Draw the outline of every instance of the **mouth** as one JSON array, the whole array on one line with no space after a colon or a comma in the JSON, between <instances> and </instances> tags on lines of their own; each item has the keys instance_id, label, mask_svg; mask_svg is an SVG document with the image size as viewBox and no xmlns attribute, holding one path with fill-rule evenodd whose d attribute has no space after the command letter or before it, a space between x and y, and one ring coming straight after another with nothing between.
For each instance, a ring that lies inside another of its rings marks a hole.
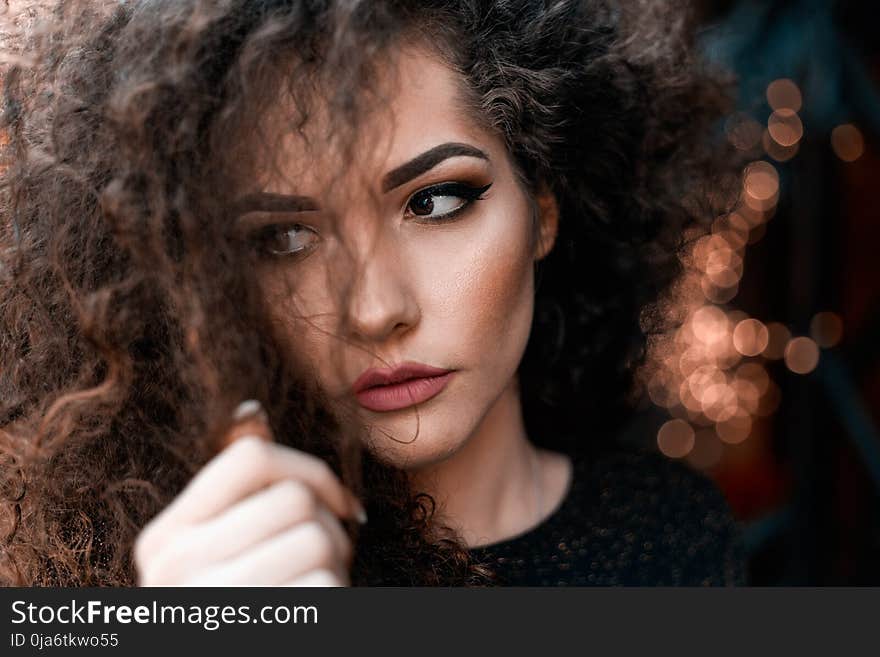
<instances>
[{"instance_id":1,"label":"mouth","mask_svg":"<svg viewBox=\"0 0 880 657\"><path fill-rule=\"evenodd\" d=\"M377 412L386 412L403 409L429 400L437 395L446 387L455 371L435 368L418 363L407 363L391 369L382 370L374 369L367 370L358 378L353 387L354 393L360 405L366 409Z\"/></svg>"}]
</instances>

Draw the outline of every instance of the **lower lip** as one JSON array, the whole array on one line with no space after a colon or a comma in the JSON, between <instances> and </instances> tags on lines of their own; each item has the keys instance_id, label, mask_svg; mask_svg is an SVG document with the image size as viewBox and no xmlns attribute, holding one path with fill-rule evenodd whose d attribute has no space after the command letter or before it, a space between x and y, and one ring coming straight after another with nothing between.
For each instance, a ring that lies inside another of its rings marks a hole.
<instances>
[{"instance_id":1,"label":"lower lip","mask_svg":"<svg viewBox=\"0 0 880 657\"><path fill-rule=\"evenodd\" d=\"M428 400L440 393L447 385L453 373L449 372L442 375L408 380L397 384L369 388L356 393L359 404L370 411L383 412L403 409Z\"/></svg>"}]
</instances>

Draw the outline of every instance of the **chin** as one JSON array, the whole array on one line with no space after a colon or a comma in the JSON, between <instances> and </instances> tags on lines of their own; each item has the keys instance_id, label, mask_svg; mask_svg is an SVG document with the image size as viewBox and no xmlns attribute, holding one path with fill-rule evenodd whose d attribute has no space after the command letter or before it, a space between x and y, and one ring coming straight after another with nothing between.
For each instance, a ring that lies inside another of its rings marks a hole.
<instances>
[{"instance_id":1,"label":"chin","mask_svg":"<svg viewBox=\"0 0 880 657\"><path fill-rule=\"evenodd\" d=\"M456 453L466 441L468 433L462 422L456 424L454 433L450 433L447 425L443 426L422 414L420 418L418 435L416 437L416 420L396 424L377 422L373 423L368 435L368 449L380 460L392 466L406 470L416 470L439 463Z\"/></svg>"}]
</instances>

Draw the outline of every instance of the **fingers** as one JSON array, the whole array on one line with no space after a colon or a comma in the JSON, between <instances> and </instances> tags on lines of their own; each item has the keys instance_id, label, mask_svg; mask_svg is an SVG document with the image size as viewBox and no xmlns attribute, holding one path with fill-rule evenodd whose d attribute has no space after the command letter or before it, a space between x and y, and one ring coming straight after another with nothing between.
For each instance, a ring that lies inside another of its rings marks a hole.
<instances>
[{"instance_id":1,"label":"fingers","mask_svg":"<svg viewBox=\"0 0 880 657\"><path fill-rule=\"evenodd\" d=\"M341 579L336 573L326 570L314 570L290 581L282 585L289 587L333 587L350 586L350 581L348 577Z\"/></svg>"},{"instance_id":2,"label":"fingers","mask_svg":"<svg viewBox=\"0 0 880 657\"><path fill-rule=\"evenodd\" d=\"M341 558L347 562L352 558L352 547L347 534L332 514L306 485L298 481L283 479L237 503L220 514L196 527L205 550L201 557L208 561L218 561L236 556L250 546L260 542L298 523L320 518L330 532Z\"/></svg>"},{"instance_id":3,"label":"fingers","mask_svg":"<svg viewBox=\"0 0 880 657\"><path fill-rule=\"evenodd\" d=\"M365 521L362 506L352 493L343 485L325 461L308 453L278 445L262 437L271 433L267 428L238 438L203 468L191 481L181 494L155 519L154 523L172 526L202 521L212 516L249 494L283 478L299 479L313 488L323 503L339 516ZM249 421L251 427L265 422L255 418Z\"/></svg>"},{"instance_id":4,"label":"fingers","mask_svg":"<svg viewBox=\"0 0 880 657\"><path fill-rule=\"evenodd\" d=\"M323 518L300 523L266 540L239 556L221 563L183 581L183 586L244 585L267 586L278 585L300 578L315 570L329 571L342 582L348 579L347 569L343 567L337 547ZM334 517L332 522L339 523Z\"/></svg>"},{"instance_id":5,"label":"fingers","mask_svg":"<svg viewBox=\"0 0 880 657\"><path fill-rule=\"evenodd\" d=\"M271 506L279 503L279 496L287 495L287 485L296 482L282 482L261 495L264 506L261 510L253 506L258 502L250 499L207 524L179 531L145 562L138 564L141 586L162 585L184 582L188 585L208 585L212 583L243 584L249 583L282 585L290 576L297 576L315 567L333 570L345 582L353 557L353 546L337 517L313 499L288 517L295 521L282 527L276 519ZM249 522L244 517L245 511L255 511L255 517ZM311 527L310 531L300 532L300 527Z\"/></svg>"},{"instance_id":6,"label":"fingers","mask_svg":"<svg viewBox=\"0 0 880 657\"><path fill-rule=\"evenodd\" d=\"M246 436L237 440L217 456L196 475L187 487L185 494L178 498L179 502L169 507L169 515L177 521L186 522L197 522L212 516L243 497L283 478L300 480L312 488L321 500L334 512L343 517L354 517L356 512L356 501L352 493L343 486L326 462L319 458L307 453Z\"/></svg>"},{"instance_id":7,"label":"fingers","mask_svg":"<svg viewBox=\"0 0 880 657\"><path fill-rule=\"evenodd\" d=\"M364 522L362 506L352 493L344 486L326 462L310 454L275 443L259 403L244 402L237 411L231 435L234 441L213 458L171 503L142 530L133 549L140 585L228 583L285 585L296 581L346 583L354 549L338 518L355 517ZM327 571L323 574L308 575L312 571Z\"/></svg>"},{"instance_id":8,"label":"fingers","mask_svg":"<svg viewBox=\"0 0 880 657\"><path fill-rule=\"evenodd\" d=\"M227 448L200 471L179 496L144 528L135 547L135 559L144 559L183 528L210 520L249 495L279 481L287 479L299 482L309 488L318 500L339 516L352 517L357 514L356 508L359 504L354 497L341 483L325 462L309 454L253 438L242 438ZM289 490L275 495L294 497L299 493Z\"/></svg>"}]
</instances>

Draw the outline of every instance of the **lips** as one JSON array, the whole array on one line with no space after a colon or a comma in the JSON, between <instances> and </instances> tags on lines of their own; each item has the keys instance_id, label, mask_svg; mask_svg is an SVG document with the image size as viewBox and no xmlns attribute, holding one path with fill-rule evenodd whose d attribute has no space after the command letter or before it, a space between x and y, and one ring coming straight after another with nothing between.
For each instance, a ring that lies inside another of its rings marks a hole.
<instances>
[{"instance_id":1,"label":"lips","mask_svg":"<svg viewBox=\"0 0 880 657\"><path fill-rule=\"evenodd\" d=\"M431 399L444 389L455 371L432 367L419 363L407 362L390 369L368 369L353 383L353 391L360 405L371 411L384 412L402 409Z\"/></svg>"}]
</instances>

